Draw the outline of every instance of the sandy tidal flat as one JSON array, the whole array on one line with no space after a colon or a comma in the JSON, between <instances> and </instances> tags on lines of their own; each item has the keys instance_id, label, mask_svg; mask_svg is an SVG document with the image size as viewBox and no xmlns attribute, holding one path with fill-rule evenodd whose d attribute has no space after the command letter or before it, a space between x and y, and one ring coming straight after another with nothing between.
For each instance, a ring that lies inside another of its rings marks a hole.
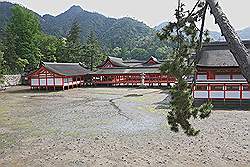
<instances>
[{"instance_id":1,"label":"sandy tidal flat","mask_svg":"<svg viewBox=\"0 0 250 167\"><path fill-rule=\"evenodd\" d=\"M201 167L246 167L250 166L249 148L249 125L250 111L213 111L211 117L205 120L201 120L195 121L194 125L202 131L198 137L188 137L182 133L174 133L169 130L166 118L166 110L163 103L168 93L166 90L154 89L119 88L82 88L57 92L37 92L31 91L26 87L15 87L0 93L0 166L87 166L91 167L96 166L136 166Z\"/></svg>"}]
</instances>

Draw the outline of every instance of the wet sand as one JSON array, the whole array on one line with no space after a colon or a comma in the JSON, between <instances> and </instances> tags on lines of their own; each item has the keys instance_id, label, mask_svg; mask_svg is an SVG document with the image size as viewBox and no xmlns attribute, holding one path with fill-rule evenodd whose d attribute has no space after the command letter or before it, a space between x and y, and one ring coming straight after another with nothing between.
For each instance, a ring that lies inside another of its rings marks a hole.
<instances>
[{"instance_id":1,"label":"wet sand","mask_svg":"<svg viewBox=\"0 0 250 167\"><path fill-rule=\"evenodd\" d=\"M200 166L233 167L237 166L242 167L246 167L250 165L249 153L249 125L250 111L213 111L210 118L203 120L198 120L193 124L202 132L196 137L188 137L182 133L174 133L170 131L165 115L167 111L162 103L168 94L167 90L153 89L119 88L82 88L64 91L54 92L37 92L31 91L26 87L14 87L0 94L0 166L113 166L185 166L195 167Z\"/></svg>"}]
</instances>

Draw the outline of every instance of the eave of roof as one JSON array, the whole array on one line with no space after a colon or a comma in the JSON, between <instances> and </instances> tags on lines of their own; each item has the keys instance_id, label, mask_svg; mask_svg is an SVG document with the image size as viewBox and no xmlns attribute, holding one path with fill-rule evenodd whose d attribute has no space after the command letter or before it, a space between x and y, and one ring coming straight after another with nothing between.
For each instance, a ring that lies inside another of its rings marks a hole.
<instances>
[{"instance_id":1,"label":"eave of roof","mask_svg":"<svg viewBox=\"0 0 250 167\"><path fill-rule=\"evenodd\" d=\"M127 67L127 66L124 62L123 64L123 60L120 58L112 57L111 56L107 57L107 59L100 65L96 67L98 68L103 68L101 67L105 66L105 64L109 62L116 67Z\"/></svg>"}]
</instances>

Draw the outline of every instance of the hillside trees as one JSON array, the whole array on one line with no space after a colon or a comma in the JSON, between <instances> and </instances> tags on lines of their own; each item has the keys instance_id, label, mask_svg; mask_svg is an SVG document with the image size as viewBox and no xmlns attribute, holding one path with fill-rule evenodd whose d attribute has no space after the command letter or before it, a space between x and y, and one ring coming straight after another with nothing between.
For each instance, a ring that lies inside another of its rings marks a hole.
<instances>
[{"instance_id":1,"label":"hillside trees","mask_svg":"<svg viewBox=\"0 0 250 167\"><path fill-rule=\"evenodd\" d=\"M111 49L109 51L110 56L115 57L117 57L122 58L123 56L123 49L119 47L115 47L117 48Z\"/></svg>"},{"instance_id":2,"label":"hillside trees","mask_svg":"<svg viewBox=\"0 0 250 167\"><path fill-rule=\"evenodd\" d=\"M0 83L4 82L3 81L2 78L5 73L6 75L6 69L4 61L4 56L3 58L4 52L3 53L4 47L0 39Z\"/></svg>"},{"instance_id":3,"label":"hillside trees","mask_svg":"<svg viewBox=\"0 0 250 167\"><path fill-rule=\"evenodd\" d=\"M140 48L134 48L133 50L132 48L129 58L130 59L145 60L148 56L149 58L149 55L146 49Z\"/></svg>"},{"instance_id":4,"label":"hillside trees","mask_svg":"<svg viewBox=\"0 0 250 167\"><path fill-rule=\"evenodd\" d=\"M86 43L82 43L80 36L81 29L80 25L76 22L74 22L66 38L67 39L60 39L54 36L50 36L45 34L40 31L40 26L37 17L30 11L23 7L17 5L12 9L13 15L6 29L4 41L4 66L8 68L7 72L13 74L25 72L29 72L37 68L39 64L43 61L52 62L62 62L73 63L82 62L93 68L103 60L104 54L96 38L92 34Z\"/></svg>"},{"instance_id":5,"label":"hillside trees","mask_svg":"<svg viewBox=\"0 0 250 167\"><path fill-rule=\"evenodd\" d=\"M80 42L86 43L88 39L89 34L93 31L101 47L105 52L109 52L109 55L115 55L111 51L116 49L117 47L122 49L122 54L119 56L124 59L128 59L132 57L131 50L138 48L139 49L146 49L146 54L141 56L145 61L149 56L154 56L159 59L163 59L162 54L158 55L157 49L163 47L164 43L157 38L155 29L149 27L142 22L129 18L113 19L115 18L108 18L104 16L97 13L93 13L82 10L80 7L72 7L72 8L56 17L50 15L40 16L33 12L31 12L39 18L42 29L43 32L49 35L54 35L58 38L67 38L69 32L74 21L76 21L81 25ZM1 37L2 31L8 23L12 15L10 9L15 5L10 3L5 2L3 3L7 5L0 5L0 39ZM44 54L45 53L41 53L41 60Z\"/></svg>"},{"instance_id":6,"label":"hillside trees","mask_svg":"<svg viewBox=\"0 0 250 167\"><path fill-rule=\"evenodd\" d=\"M0 49L0 84L1 82L2 77L4 73L5 68L4 70L4 64L3 53Z\"/></svg>"},{"instance_id":7,"label":"hillside trees","mask_svg":"<svg viewBox=\"0 0 250 167\"><path fill-rule=\"evenodd\" d=\"M4 52L3 53L4 47L1 40L0 41L0 81L1 83L1 79L4 73L5 75L6 71L6 68L4 62L4 56L3 58Z\"/></svg>"},{"instance_id":8,"label":"hillside trees","mask_svg":"<svg viewBox=\"0 0 250 167\"><path fill-rule=\"evenodd\" d=\"M62 57L58 60L61 62L80 62L84 63L87 67L93 70L95 66L99 65L105 58L105 55L94 33L92 31L89 36L86 43L82 43L80 39L80 36L81 28L79 24L80 23L74 22L68 35L65 41L63 48Z\"/></svg>"},{"instance_id":9,"label":"hillside trees","mask_svg":"<svg viewBox=\"0 0 250 167\"><path fill-rule=\"evenodd\" d=\"M29 70L36 68L40 61L40 53L38 48L35 44L36 39L40 33L40 27L38 19L32 12L23 7L16 5L12 10L13 15L6 29L6 36L4 40L5 49L4 52L4 57L6 65L11 73L17 73L22 72L26 70L31 71Z\"/></svg>"}]
</instances>

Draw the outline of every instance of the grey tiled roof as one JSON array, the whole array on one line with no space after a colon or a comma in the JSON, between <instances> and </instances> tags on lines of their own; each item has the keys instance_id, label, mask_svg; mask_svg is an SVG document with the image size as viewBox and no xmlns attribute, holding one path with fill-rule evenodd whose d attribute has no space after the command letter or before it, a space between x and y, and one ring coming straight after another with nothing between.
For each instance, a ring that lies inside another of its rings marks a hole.
<instances>
[{"instance_id":1,"label":"grey tiled roof","mask_svg":"<svg viewBox=\"0 0 250 167\"><path fill-rule=\"evenodd\" d=\"M230 51L228 47L226 42L214 42L207 45L204 45L200 53L200 59L197 65L201 67L238 67L238 64L235 59L233 55ZM250 50L250 41L245 41L243 42L248 49L249 52Z\"/></svg>"},{"instance_id":2,"label":"grey tiled roof","mask_svg":"<svg viewBox=\"0 0 250 167\"><path fill-rule=\"evenodd\" d=\"M95 74L135 74L141 73L140 74L144 73L147 74L160 73L160 71L159 67L161 66L161 62L159 62L156 58L152 57L151 57L145 62L146 61L133 60L129 60L123 61L121 58L109 57L107 59L103 64L98 67L102 67L106 62L110 60L116 67L108 68L100 68L95 72L91 74ZM152 64L148 63L151 59L156 62L156 64Z\"/></svg>"},{"instance_id":3,"label":"grey tiled roof","mask_svg":"<svg viewBox=\"0 0 250 167\"><path fill-rule=\"evenodd\" d=\"M127 67L129 66L124 63L123 62L122 58L118 58L109 56L101 65L97 66L97 68L102 66L106 64L107 62L108 61L109 61L114 65L118 67Z\"/></svg>"},{"instance_id":4,"label":"grey tiled roof","mask_svg":"<svg viewBox=\"0 0 250 167\"><path fill-rule=\"evenodd\" d=\"M111 74L139 74L137 73L143 74L141 73L149 74L160 73L160 69L158 68L110 68L108 69L100 69L93 73L91 74L108 74L106 75Z\"/></svg>"},{"instance_id":5,"label":"grey tiled roof","mask_svg":"<svg viewBox=\"0 0 250 167\"><path fill-rule=\"evenodd\" d=\"M89 74L90 72L89 70L83 67L78 63L55 63L47 62L43 62L42 65L47 69L58 74L60 74L66 76L76 76Z\"/></svg>"}]
</instances>

